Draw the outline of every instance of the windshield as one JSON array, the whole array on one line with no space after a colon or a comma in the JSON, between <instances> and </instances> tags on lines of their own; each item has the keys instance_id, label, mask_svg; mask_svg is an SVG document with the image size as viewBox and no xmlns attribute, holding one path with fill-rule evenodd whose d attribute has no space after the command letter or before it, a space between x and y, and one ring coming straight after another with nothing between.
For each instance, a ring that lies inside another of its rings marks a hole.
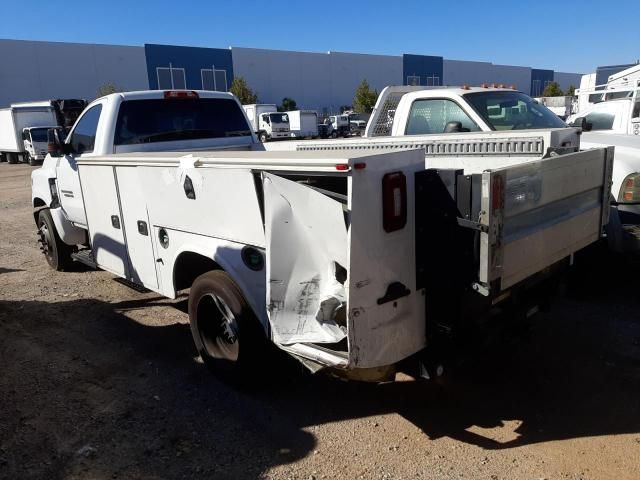
<instances>
[{"instance_id":1,"label":"windshield","mask_svg":"<svg viewBox=\"0 0 640 480\"><path fill-rule=\"evenodd\" d=\"M34 142L42 142L46 143L48 141L47 134L48 128L42 128L40 129L31 129L30 131L30 135L33 143Z\"/></svg>"},{"instance_id":2,"label":"windshield","mask_svg":"<svg viewBox=\"0 0 640 480\"><path fill-rule=\"evenodd\" d=\"M289 121L288 115L283 113L273 113L269 114L270 118L273 123L288 123Z\"/></svg>"},{"instance_id":3,"label":"windshield","mask_svg":"<svg viewBox=\"0 0 640 480\"><path fill-rule=\"evenodd\" d=\"M518 130L529 129L562 128L566 126L564 122L552 112L542 105L534 102L532 98L519 92L499 91L469 93L464 96L474 108L479 115L484 119L493 130Z\"/></svg>"},{"instance_id":4,"label":"windshield","mask_svg":"<svg viewBox=\"0 0 640 480\"><path fill-rule=\"evenodd\" d=\"M168 141L213 138L220 138L252 135L241 109L233 99L193 98L172 99L129 100L122 103L119 110L114 139L114 145L125 145Z\"/></svg>"}]
</instances>

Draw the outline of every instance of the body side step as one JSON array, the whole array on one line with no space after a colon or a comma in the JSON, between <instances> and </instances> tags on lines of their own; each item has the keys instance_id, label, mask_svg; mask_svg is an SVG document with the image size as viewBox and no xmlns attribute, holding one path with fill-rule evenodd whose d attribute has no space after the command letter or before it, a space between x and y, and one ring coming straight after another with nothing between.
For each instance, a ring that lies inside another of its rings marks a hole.
<instances>
[{"instance_id":1,"label":"body side step","mask_svg":"<svg viewBox=\"0 0 640 480\"><path fill-rule=\"evenodd\" d=\"M98 266L92 253L91 249L84 249L77 252L71 253L71 258L76 261L80 262L93 269L98 269Z\"/></svg>"}]
</instances>

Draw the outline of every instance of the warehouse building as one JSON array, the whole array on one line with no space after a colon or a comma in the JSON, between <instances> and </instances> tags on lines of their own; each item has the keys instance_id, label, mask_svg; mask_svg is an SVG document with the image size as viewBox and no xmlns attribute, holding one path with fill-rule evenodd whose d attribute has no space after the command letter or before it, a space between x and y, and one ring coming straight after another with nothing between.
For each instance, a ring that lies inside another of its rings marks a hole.
<instances>
[{"instance_id":1,"label":"warehouse building","mask_svg":"<svg viewBox=\"0 0 640 480\"><path fill-rule=\"evenodd\" d=\"M110 83L123 90L160 89L198 89L227 91L235 76L242 76L258 95L260 102L279 104L285 96L296 100L298 107L333 113L344 105L350 105L357 87L364 78L378 91L388 85L421 85L428 86L497 83L512 85L526 93L538 96L549 82L557 81L563 89L580 84L580 74L518 66L500 65L484 62L445 59L441 56L406 54L397 56L336 52L319 53L245 48L210 48L149 44L142 46L125 46L10 40L0 40L0 63L11 67L0 70L0 108L15 102L57 98L95 98L100 87Z\"/></svg>"}]
</instances>

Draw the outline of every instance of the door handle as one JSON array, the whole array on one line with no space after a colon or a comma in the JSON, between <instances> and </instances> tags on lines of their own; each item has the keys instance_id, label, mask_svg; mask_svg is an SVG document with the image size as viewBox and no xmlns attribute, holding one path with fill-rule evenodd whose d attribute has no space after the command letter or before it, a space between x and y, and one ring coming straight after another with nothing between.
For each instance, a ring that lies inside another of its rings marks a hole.
<instances>
[{"instance_id":1,"label":"door handle","mask_svg":"<svg viewBox=\"0 0 640 480\"><path fill-rule=\"evenodd\" d=\"M138 230L139 234L146 236L148 236L148 230L147 223L143 221L139 220L137 222Z\"/></svg>"},{"instance_id":2,"label":"door handle","mask_svg":"<svg viewBox=\"0 0 640 480\"><path fill-rule=\"evenodd\" d=\"M111 218L111 222L113 227L117 229L119 229L121 228L120 221L119 217L116 215L112 215Z\"/></svg>"}]
</instances>

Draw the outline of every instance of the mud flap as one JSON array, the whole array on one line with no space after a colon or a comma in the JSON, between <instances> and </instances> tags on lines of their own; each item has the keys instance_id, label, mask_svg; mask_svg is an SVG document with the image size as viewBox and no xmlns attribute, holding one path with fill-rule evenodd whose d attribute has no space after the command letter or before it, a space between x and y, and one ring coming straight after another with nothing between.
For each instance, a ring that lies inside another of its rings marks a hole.
<instances>
[{"instance_id":1,"label":"mud flap","mask_svg":"<svg viewBox=\"0 0 640 480\"><path fill-rule=\"evenodd\" d=\"M263 173L266 250L267 300L269 320L272 330L273 341L283 346L299 343L334 343L346 338L346 323L338 319L344 316L347 294L345 290L345 268L347 264L348 238L343 204L311 188L269 173Z\"/></svg>"}]
</instances>

